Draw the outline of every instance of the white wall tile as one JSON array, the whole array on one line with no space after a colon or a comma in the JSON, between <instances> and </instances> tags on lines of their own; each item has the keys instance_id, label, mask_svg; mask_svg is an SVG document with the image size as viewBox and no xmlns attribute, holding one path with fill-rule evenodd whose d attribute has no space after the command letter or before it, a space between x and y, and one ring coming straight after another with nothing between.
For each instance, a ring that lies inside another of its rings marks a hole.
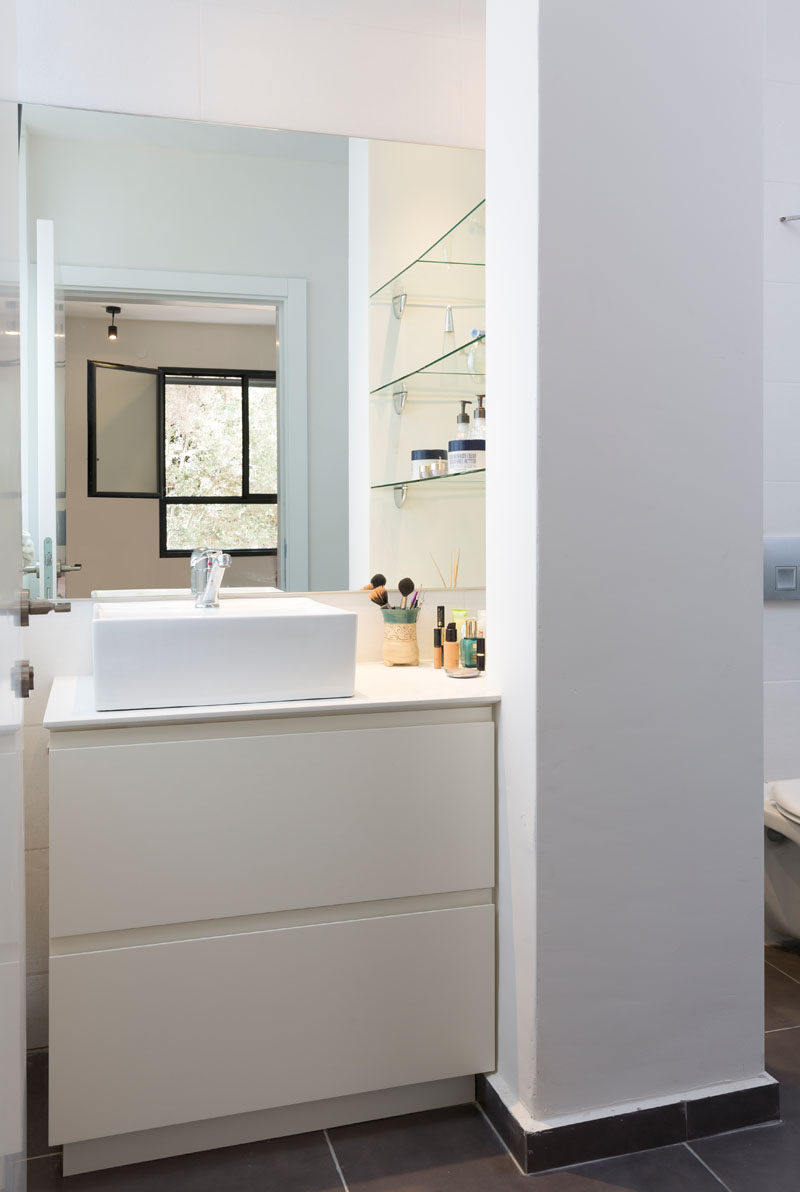
<instances>
[{"instance_id":1,"label":"white wall tile","mask_svg":"<svg viewBox=\"0 0 800 1192\"><path fill-rule=\"evenodd\" d=\"M764 684L764 718L765 780L770 781L785 778L800 777L800 681L768 682Z\"/></svg>"},{"instance_id":2,"label":"white wall tile","mask_svg":"<svg viewBox=\"0 0 800 1192\"><path fill-rule=\"evenodd\" d=\"M764 607L764 681L800 681L800 602L767 602Z\"/></svg>"},{"instance_id":3,"label":"white wall tile","mask_svg":"<svg viewBox=\"0 0 800 1192\"><path fill-rule=\"evenodd\" d=\"M48 1025L48 973L35 974L27 977L27 1016L26 1041L28 1049L46 1047L48 1043L49 1032Z\"/></svg>"},{"instance_id":4,"label":"white wall tile","mask_svg":"<svg viewBox=\"0 0 800 1192\"><path fill-rule=\"evenodd\" d=\"M767 78L771 81L800 83L800 6L796 0L767 0L766 11L766 52Z\"/></svg>"},{"instance_id":5,"label":"white wall tile","mask_svg":"<svg viewBox=\"0 0 800 1192\"><path fill-rule=\"evenodd\" d=\"M768 382L800 382L800 285L771 282L764 286L764 379Z\"/></svg>"},{"instance_id":6,"label":"white wall tile","mask_svg":"<svg viewBox=\"0 0 800 1192\"><path fill-rule=\"evenodd\" d=\"M203 10L201 98L202 118L296 129L310 128L324 132L459 145L462 125L463 65L458 40L397 28L388 37L386 28L328 21L303 21L252 8L248 3L228 3L223 6L208 3ZM468 147L482 146L483 128L473 130L475 135ZM265 82L265 62L269 68Z\"/></svg>"},{"instance_id":7,"label":"white wall tile","mask_svg":"<svg viewBox=\"0 0 800 1192\"><path fill-rule=\"evenodd\" d=\"M768 536L791 536L800 535L800 483L770 483L764 485L764 534Z\"/></svg>"},{"instance_id":8,"label":"white wall tile","mask_svg":"<svg viewBox=\"0 0 800 1192\"><path fill-rule=\"evenodd\" d=\"M47 849L49 845L49 763L48 746L49 732L40 725L32 725L24 728L24 778L25 800L25 849Z\"/></svg>"},{"instance_id":9,"label":"white wall tile","mask_svg":"<svg viewBox=\"0 0 800 1192\"><path fill-rule=\"evenodd\" d=\"M49 880L48 869L49 853L47 849L26 850L26 932L27 970L29 974L47 972L49 964L49 917L48 900Z\"/></svg>"},{"instance_id":10,"label":"white wall tile","mask_svg":"<svg viewBox=\"0 0 800 1192\"><path fill-rule=\"evenodd\" d=\"M483 52L484 0L409 0L400 6L366 0L204 0L145 0L110 7L104 0L29 0L17 5L19 26L19 95L24 101L351 135L480 148L483 144ZM83 63L83 69L65 70L64 59Z\"/></svg>"},{"instance_id":11,"label":"white wall tile","mask_svg":"<svg viewBox=\"0 0 800 1192\"><path fill-rule=\"evenodd\" d=\"M765 87L765 157L766 179L770 181L800 181L800 139L797 135L800 118L800 84L770 83Z\"/></svg>"},{"instance_id":12,"label":"white wall tile","mask_svg":"<svg viewBox=\"0 0 800 1192\"><path fill-rule=\"evenodd\" d=\"M800 214L800 183L768 182L765 187L765 281L800 283L800 221L780 222L780 216Z\"/></svg>"},{"instance_id":13,"label":"white wall tile","mask_svg":"<svg viewBox=\"0 0 800 1192\"><path fill-rule=\"evenodd\" d=\"M764 404L764 476L766 481L781 482L800 482L800 384L782 384L770 383L765 385Z\"/></svg>"},{"instance_id":14,"label":"white wall tile","mask_svg":"<svg viewBox=\"0 0 800 1192\"><path fill-rule=\"evenodd\" d=\"M110 5L104 0L32 0L17 6L20 97L24 101L118 111L186 117L198 117L199 83L198 5L195 0L136 0L135 4Z\"/></svg>"}]
</instances>

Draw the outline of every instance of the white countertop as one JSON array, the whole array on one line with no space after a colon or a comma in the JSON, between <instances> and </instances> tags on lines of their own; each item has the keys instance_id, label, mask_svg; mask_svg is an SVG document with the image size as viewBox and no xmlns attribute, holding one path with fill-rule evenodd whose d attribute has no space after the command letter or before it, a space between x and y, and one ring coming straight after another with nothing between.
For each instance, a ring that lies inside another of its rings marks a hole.
<instances>
[{"instance_id":1,"label":"white countertop","mask_svg":"<svg viewBox=\"0 0 800 1192\"><path fill-rule=\"evenodd\" d=\"M338 713L489 705L499 702L501 696L486 675L473 679L453 679L426 663L416 667L387 667L380 663L368 663L356 667L356 691L353 697L252 704L218 705L111 711L95 711L93 676L56 677L53 682L43 724L51 730L63 730L206 721L237 720L309 715L325 712Z\"/></svg>"}]
</instances>

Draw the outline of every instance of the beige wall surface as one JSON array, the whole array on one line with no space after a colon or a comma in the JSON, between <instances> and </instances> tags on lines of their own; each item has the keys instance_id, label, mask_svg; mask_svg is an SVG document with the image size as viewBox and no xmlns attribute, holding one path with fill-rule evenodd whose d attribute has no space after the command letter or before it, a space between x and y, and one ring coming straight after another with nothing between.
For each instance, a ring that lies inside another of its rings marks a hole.
<instances>
[{"instance_id":1,"label":"beige wall surface","mask_svg":"<svg viewBox=\"0 0 800 1192\"><path fill-rule=\"evenodd\" d=\"M79 317L66 319L66 408L67 561L82 563L82 570L68 576L67 593L73 597L86 596L95 588L188 587L188 560L159 558L158 501L148 498L88 498L87 360L98 360L144 367L192 367L252 369L275 368L275 326L255 326L126 320L123 306L118 341L107 341L105 320ZM235 558L225 581L230 585L275 584L276 556Z\"/></svg>"}]
</instances>

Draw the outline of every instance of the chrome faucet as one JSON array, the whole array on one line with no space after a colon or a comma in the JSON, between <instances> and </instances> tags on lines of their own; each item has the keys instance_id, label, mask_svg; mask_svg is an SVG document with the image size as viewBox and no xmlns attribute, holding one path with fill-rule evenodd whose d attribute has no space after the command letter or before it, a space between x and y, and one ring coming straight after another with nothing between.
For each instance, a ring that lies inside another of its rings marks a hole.
<instances>
[{"instance_id":1,"label":"chrome faucet","mask_svg":"<svg viewBox=\"0 0 800 1192\"><path fill-rule=\"evenodd\" d=\"M217 549L206 549L193 552L191 559L191 590L196 594L195 608L214 608L219 607L218 593L222 582L224 571L231 564L231 555Z\"/></svg>"}]
</instances>

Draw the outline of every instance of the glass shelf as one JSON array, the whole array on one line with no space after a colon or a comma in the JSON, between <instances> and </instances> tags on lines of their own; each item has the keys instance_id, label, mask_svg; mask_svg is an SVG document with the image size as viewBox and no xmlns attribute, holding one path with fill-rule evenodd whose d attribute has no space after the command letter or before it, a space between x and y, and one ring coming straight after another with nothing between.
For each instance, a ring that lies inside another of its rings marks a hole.
<instances>
[{"instance_id":1,"label":"glass shelf","mask_svg":"<svg viewBox=\"0 0 800 1192\"><path fill-rule=\"evenodd\" d=\"M482 200L428 250L420 255L419 260L432 261L443 263L459 262L474 264L483 264L485 255L485 200Z\"/></svg>"},{"instance_id":2,"label":"glass shelf","mask_svg":"<svg viewBox=\"0 0 800 1192\"><path fill-rule=\"evenodd\" d=\"M405 306L451 306L455 309L477 308L484 306L485 209L485 199L465 216L428 249L396 275L373 292L370 297L373 302L388 304L401 295L406 295Z\"/></svg>"},{"instance_id":3,"label":"glass shelf","mask_svg":"<svg viewBox=\"0 0 800 1192\"><path fill-rule=\"evenodd\" d=\"M480 392L485 391L485 335L481 335L465 344L411 372L398 377L370 391L372 396L392 396L395 391L404 389L409 392L445 393Z\"/></svg>"},{"instance_id":4,"label":"glass shelf","mask_svg":"<svg viewBox=\"0 0 800 1192\"><path fill-rule=\"evenodd\" d=\"M406 487L437 484L442 487L453 489L463 487L478 491L484 482L486 468L414 480L402 480L370 486L373 491L382 490L390 490Z\"/></svg>"}]
</instances>

